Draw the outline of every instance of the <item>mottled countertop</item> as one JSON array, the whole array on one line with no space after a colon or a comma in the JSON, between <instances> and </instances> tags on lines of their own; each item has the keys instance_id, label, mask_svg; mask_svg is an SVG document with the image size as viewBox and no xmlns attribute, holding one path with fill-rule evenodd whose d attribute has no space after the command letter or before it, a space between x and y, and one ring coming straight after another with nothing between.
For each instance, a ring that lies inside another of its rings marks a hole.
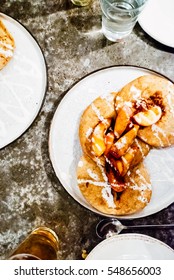
<instances>
[{"instance_id":1,"label":"mottled countertop","mask_svg":"<svg viewBox=\"0 0 174 280\"><path fill-rule=\"evenodd\" d=\"M81 259L82 248L88 252L101 241L95 236L95 226L101 217L80 206L74 199L70 197L58 180L50 163L48 151L48 134L51 121L58 104L69 88L83 76L100 68L112 65L135 65L149 68L160 72L174 81L174 50L159 44L146 34L137 23L132 34L123 41L114 44L106 40L101 32L101 13L98 0L93 0L90 6L82 8L76 7L67 0L40 1L36 0L1 1L0 11L14 18L23 24L37 40L45 56L48 74L48 85L45 100L40 112L30 128L17 140L0 151L0 259L7 258L12 249L33 229L38 226L45 225L55 230L60 239L61 248L59 254L59 259ZM143 223L174 223L174 203L167 208L148 217L131 221L132 224ZM174 249L174 230L151 230L142 232L167 243Z\"/></svg>"}]
</instances>

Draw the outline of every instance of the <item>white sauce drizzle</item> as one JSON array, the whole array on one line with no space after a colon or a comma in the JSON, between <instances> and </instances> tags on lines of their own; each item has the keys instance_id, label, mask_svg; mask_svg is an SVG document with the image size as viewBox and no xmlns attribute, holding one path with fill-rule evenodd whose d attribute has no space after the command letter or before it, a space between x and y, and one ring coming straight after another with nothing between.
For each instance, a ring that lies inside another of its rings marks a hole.
<instances>
[{"instance_id":1,"label":"white sauce drizzle","mask_svg":"<svg viewBox=\"0 0 174 280\"><path fill-rule=\"evenodd\" d=\"M94 130L90 127L91 128L87 128L89 129L87 130L85 135L87 139L88 138L89 138L93 131Z\"/></svg>"},{"instance_id":2,"label":"white sauce drizzle","mask_svg":"<svg viewBox=\"0 0 174 280\"><path fill-rule=\"evenodd\" d=\"M143 196L139 196L137 199L143 203L146 203L147 205L148 201L147 198L146 198Z\"/></svg>"},{"instance_id":3,"label":"white sauce drizzle","mask_svg":"<svg viewBox=\"0 0 174 280\"><path fill-rule=\"evenodd\" d=\"M116 98L116 103L118 100L117 106L116 104L115 108L117 112L121 107L122 109L123 105L124 101L122 97L118 96Z\"/></svg>"},{"instance_id":4,"label":"white sauce drizzle","mask_svg":"<svg viewBox=\"0 0 174 280\"><path fill-rule=\"evenodd\" d=\"M106 186L108 187L104 187L102 190L102 197L104 198L108 205L108 207L115 208L116 208L116 206L114 202L113 195L112 195L110 186Z\"/></svg>"},{"instance_id":5,"label":"white sauce drizzle","mask_svg":"<svg viewBox=\"0 0 174 280\"><path fill-rule=\"evenodd\" d=\"M163 136L164 136L168 143L169 144L170 144L169 140L163 129L162 129L158 126L155 124L154 124L150 127L152 127L152 131L154 132L154 136L159 140L161 146L165 146L164 145L159 135L160 132Z\"/></svg>"},{"instance_id":6,"label":"white sauce drizzle","mask_svg":"<svg viewBox=\"0 0 174 280\"><path fill-rule=\"evenodd\" d=\"M138 186L133 178L129 177L130 182L134 183L133 184L133 185L128 184L130 185L128 186L130 189L137 190L141 193L140 194L137 199L142 202L147 204L148 202L147 198L145 197L144 196L144 192L147 190L151 190L151 184L148 184L144 177L141 174L139 170L136 170L137 175L138 174L142 181L144 181L145 184L144 184L140 186ZM127 174L130 175L131 173L129 170Z\"/></svg>"},{"instance_id":7,"label":"white sauce drizzle","mask_svg":"<svg viewBox=\"0 0 174 280\"><path fill-rule=\"evenodd\" d=\"M101 172L103 178L105 182L108 182L108 179L105 173L105 171L102 165L101 166L101 162L100 159L96 157L95 160L97 164L97 165L99 168Z\"/></svg>"},{"instance_id":8,"label":"white sauce drizzle","mask_svg":"<svg viewBox=\"0 0 174 280\"><path fill-rule=\"evenodd\" d=\"M87 183L92 184L96 186L103 187L108 187L108 183L106 182L95 181L88 179L79 179L76 181L80 184L86 184Z\"/></svg>"},{"instance_id":9,"label":"white sauce drizzle","mask_svg":"<svg viewBox=\"0 0 174 280\"><path fill-rule=\"evenodd\" d=\"M117 139L118 138L120 137L119 132L118 134L115 130L114 133Z\"/></svg>"},{"instance_id":10,"label":"white sauce drizzle","mask_svg":"<svg viewBox=\"0 0 174 280\"><path fill-rule=\"evenodd\" d=\"M110 160L106 157L105 157L107 164L108 162L110 166L113 167L113 165Z\"/></svg>"},{"instance_id":11,"label":"white sauce drizzle","mask_svg":"<svg viewBox=\"0 0 174 280\"><path fill-rule=\"evenodd\" d=\"M120 138L119 142L116 142L115 145L117 148L117 149L121 149L123 146L124 148L124 146L127 142L125 138L126 137L121 137L123 138Z\"/></svg>"},{"instance_id":12,"label":"white sauce drizzle","mask_svg":"<svg viewBox=\"0 0 174 280\"><path fill-rule=\"evenodd\" d=\"M0 45L4 46L10 50L13 50L15 48L13 46L0 40Z\"/></svg>"},{"instance_id":13,"label":"white sauce drizzle","mask_svg":"<svg viewBox=\"0 0 174 280\"><path fill-rule=\"evenodd\" d=\"M83 161L79 161L78 163L78 167L83 167Z\"/></svg>"},{"instance_id":14,"label":"white sauce drizzle","mask_svg":"<svg viewBox=\"0 0 174 280\"><path fill-rule=\"evenodd\" d=\"M0 53L4 55L6 58L11 57L13 56L13 52L12 51L8 49L9 50L5 50L1 48L0 49Z\"/></svg>"},{"instance_id":15,"label":"white sauce drizzle","mask_svg":"<svg viewBox=\"0 0 174 280\"><path fill-rule=\"evenodd\" d=\"M106 121L102 115L101 115L100 111L94 104L94 103L91 104L92 110L93 110L100 121L105 122Z\"/></svg>"},{"instance_id":16,"label":"white sauce drizzle","mask_svg":"<svg viewBox=\"0 0 174 280\"><path fill-rule=\"evenodd\" d=\"M170 111L174 117L174 107L171 99L171 95L167 95L166 98L167 96L168 103L170 110Z\"/></svg>"},{"instance_id":17,"label":"white sauce drizzle","mask_svg":"<svg viewBox=\"0 0 174 280\"><path fill-rule=\"evenodd\" d=\"M143 158L145 158L145 153L144 155L143 150L137 139L138 138L135 138L135 142L139 149Z\"/></svg>"},{"instance_id":18,"label":"white sauce drizzle","mask_svg":"<svg viewBox=\"0 0 174 280\"><path fill-rule=\"evenodd\" d=\"M131 108L132 106L133 108L133 103L129 101L125 102L124 101L124 105L125 105Z\"/></svg>"},{"instance_id":19,"label":"white sauce drizzle","mask_svg":"<svg viewBox=\"0 0 174 280\"><path fill-rule=\"evenodd\" d=\"M101 162L99 158L96 158L96 161L97 165L99 168L101 172L104 182L105 181L104 185L105 183L103 190L102 189L102 194L103 200L104 198L108 205L108 207L110 207L115 208L116 206L115 205L113 196L111 192L111 187L109 183L108 184L108 179L105 173L104 167L101 164Z\"/></svg>"},{"instance_id":20,"label":"white sauce drizzle","mask_svg":"<svg viewBox=\"0 0 174 280\"><path fill-rule=\"evenodd\" d=\"M140 178L146 185L148 189L151 189L151 184L147 183L146 179L143 177L140 171L141 170L136 170L136 174L138 174Z\"/></svg>"},{"instance_id":21,"label":"white sauce drizzle","mask_svg":"<svg viewBox=\"0 0 174 280\"><path fill-rule=\"evenodd\" d=\"M126 166L128 163L128 162L124 156L121 157L122 160L125 164Z\"/></svg>"},{"instance_id":22,"label":"white sauce drizzle","mask_svg":"<svg viewBox=\"0 0 174 280\"><path fill-rule=\"evenodd\" d=\"M110 93L108 94L107 92L105 95L104 93L101 97L101 99L105 100L108 106L111 108L113 107L113 97Z\"/></svg>"},{"instance_id":23,"label":"white sauce drizzle","mask_svg":"<svg viewBox=\"0 0 174 280\"><path fill-rule=\"evenodd\" d=\"M92 171L92 170L88 168L87 171L87 172L91 178L98 181L99 179L98 175Z\"/></svg>"},{"instance_id":24,"label":"white sauce drizzle","mask_svg":"<svg viewBox=\"0 0 174 280\"><path fill-rule=\"evenodd\" d=\"M136 99L140 98L141 96L141 90L137 88L136 88L133 84L130 89L130 91L133 95L133 98Z\"/></svg>"}]
</instances>

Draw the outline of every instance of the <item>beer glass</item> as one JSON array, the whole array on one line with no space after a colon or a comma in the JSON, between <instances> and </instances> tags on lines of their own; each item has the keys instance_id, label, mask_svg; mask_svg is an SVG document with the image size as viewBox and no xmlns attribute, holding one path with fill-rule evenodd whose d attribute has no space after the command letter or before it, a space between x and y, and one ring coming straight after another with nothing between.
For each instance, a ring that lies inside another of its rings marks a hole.
<instances>
[{"instance_id":1,"label":"beer glass","mask_svg":"<svg viewBox=\"0 0 174 280\"><path fill-rule=\"evenodd\" d=\"M56 234L52 229L45 227L38 227L30 233L28 237L14 250L9 259L14 260L39 260L37 259L46 260L56 260L59 247L59 240Z\"/></svg>"}]
</instances>

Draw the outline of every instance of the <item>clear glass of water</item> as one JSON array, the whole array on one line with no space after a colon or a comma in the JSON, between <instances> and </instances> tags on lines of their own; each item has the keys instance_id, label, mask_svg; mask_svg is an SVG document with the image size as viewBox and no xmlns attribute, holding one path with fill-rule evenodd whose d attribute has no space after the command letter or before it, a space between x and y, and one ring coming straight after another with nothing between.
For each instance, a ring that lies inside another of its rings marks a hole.
<instances>
[{"instance_id":1,"label":"clear glass of water","mask_svg":"<svg viewBox=\"0 0 174 280\"><path fill-rule=\"evenodd\" d=\"M144 7L147 0L100 0L100 3L102 11L102 29L103 33L108 40L115 42L120 40L129 35L132 31L138 19L139 14L140 14Z\"/></svg>"}]
</instances>

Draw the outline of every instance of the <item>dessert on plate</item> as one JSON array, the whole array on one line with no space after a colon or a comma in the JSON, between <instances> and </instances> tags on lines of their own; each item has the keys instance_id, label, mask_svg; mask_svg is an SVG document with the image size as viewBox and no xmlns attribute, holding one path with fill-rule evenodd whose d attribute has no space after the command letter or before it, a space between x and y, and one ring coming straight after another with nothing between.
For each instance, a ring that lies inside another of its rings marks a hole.
<instances>
[{"instance_id":1,"label":"dessert on plate","mask_svg":"<svg viewBox=\"0 0 174 280\"><path fill-rule=\"evenodd\" d=\"M78 185L84 197L91 205L102 213L117 215L123 215L132 214L141 210L151 201L152 190L149 173L143 161L153 147L160 148L171 146L174 142L174 85L167 79L152 75L146 75L138 78L124 86L119 92L113 92L97 98L86 108L81 117L79 128L79 136L83 154L78 164L77 171L77 177Z\"/></svg>"}]
</instances>

